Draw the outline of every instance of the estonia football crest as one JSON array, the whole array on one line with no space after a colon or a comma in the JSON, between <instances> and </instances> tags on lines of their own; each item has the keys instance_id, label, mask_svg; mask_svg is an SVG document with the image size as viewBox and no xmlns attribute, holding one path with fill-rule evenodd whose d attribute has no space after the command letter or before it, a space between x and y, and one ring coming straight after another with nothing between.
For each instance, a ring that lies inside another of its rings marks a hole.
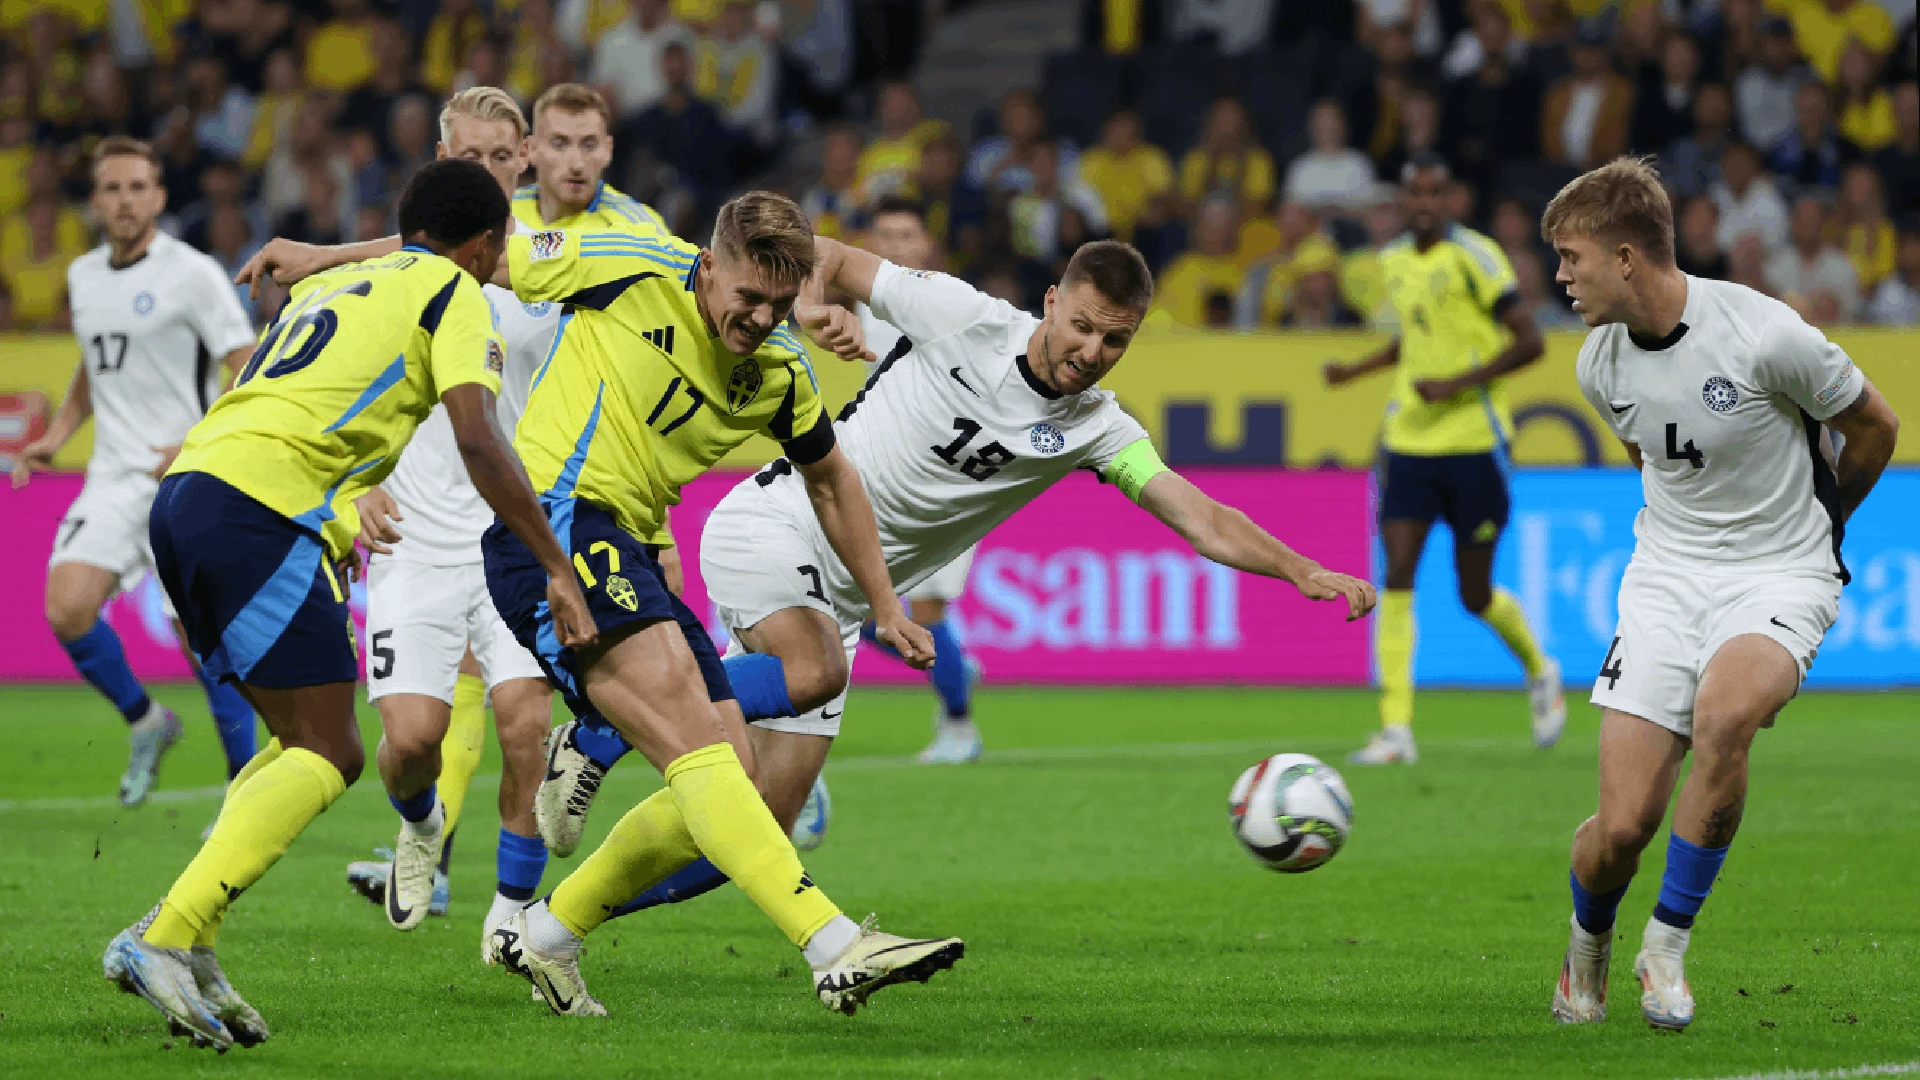
<instances>
[{"instance_id":1,"label":"estonia football crest","mask_svg":"<svg viewBox=\"0 0 1920 1080\"><path fill-rule=\"evenodd\" d=\"M552 301L541 301L537 302L522 302L523 310L527 316L538 319L546 316L552 307Z\"/></svg>"},{"instance_id":2,"label":"estonia football crest","mask_svg":"<svg viewBox=\"0 0 1920 1080\"><path fill-rule=\"evenodd\" d=\"M1038 453L1045 455L1057 454L1065 448L1066 441L1063 434L1054 426L1049 423L1042 422L1034 425L1030 433L1030 443Z\"/></svg>"},{"instance_id":3,"label":"estonia football crest","mask_svg":"<svg viewBox=\"0 0 1920 1080\"><path fill-rule=\"evenodd\" d=\"M1702 393L1703 399L1708 408L1718 413L1728 413L1736 407L1739 399L1737 390L1730 380L1722 376L1716 375L1711 377L1704 383Z\"/></svg>"},{"instance_id":4,"label":"estonia football crest","mask_svg":"<svg viewBox=\"0 0 1920 1080\"><path fill-rule=\"evenodd\" d=\"M755 399L763 385L764 377L761 367L753 359L747 359L736 365L729 377L727 387L727 397L729 412L738 414Z\"/></svg>"},{"instance_id":5,"label":"estonia football crest","mask_svg":"<svg viewBox=\"0 0 1920 1080\"><path fill-rule=\"evenodd\" d=\"M152 293L145 291L140 291L133 299L133 310L137 315L145 316L151 313L154 309L156 301Z\"/></svg>"}]
</instances>

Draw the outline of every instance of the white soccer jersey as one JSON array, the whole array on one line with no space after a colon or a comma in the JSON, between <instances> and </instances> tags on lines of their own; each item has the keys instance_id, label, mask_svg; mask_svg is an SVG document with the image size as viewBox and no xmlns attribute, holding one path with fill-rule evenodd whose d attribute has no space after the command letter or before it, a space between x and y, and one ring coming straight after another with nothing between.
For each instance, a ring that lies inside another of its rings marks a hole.
<instances>
[{"instance_id":1,"label":"white soccer jersey","mask_svg":"<svg viewBox=\"0 0 1920 1080\"><path fill-rule=\"evenodd\" d=\"M75 332L87 372L96 434L88 474L147 472L161 460L153 448L178 444L205 413L222 386L221 360L231 351L253 344L254 331L234 289L218 263L184 243L159 232L141 258L125 268L112 267L110 247L103 245L77 258L68 268L68 288Z\"/></svg>"},{"instance_id":2,"label":"white soccer jersey","mask_svg":"<svg viewBox=\"0 0 1920 1080\"><path fill-rule=\"evenodd\" d=\"M877 359L865 364L869 378L889 355L903 336L900 330L875 315L870 305L856 301L853 310L862 326L867 348L874 352Z\"/></svg>"},{"instance_id":3,"label":"white soccer jersey","mask_svg":"<svg viewBox=\"0 0 1920 1080\"><path fill-rule=\"evenodd\" d=\"M1066 397L1048 388L1032 374L1024 355L1038 319L947 275L883 264L874 282L872 304L875 315L900 329L909 341L896 347L837 418L838 443L857 467L874 510L883 551L896 591L906 591L959 556L999 523L1077 467L1103 473L1121 450L1148 437L1143 427L1120 408L1112 393L1097 388ZM783 515L808 530L822 556L822 584L840 611L865 611L865 601L844 565L832 556L799 478L783 458L743 483L729 498L774 499Z\"/></svg>"},{"instance_id":4,"label":"white soccer jersey","mask_svg":"<svg viewBox=\"0 0 1920 1080\"><path fill-rule=\"evenodd\" d=\"M495 514L473 486L460 456L445 406L437 403L403 452L393 472L382 484L398 505L402 520L395 525L405 539L392 546L395 559L441 566L464 565L481 562L480 538ZM565 319L558 304L547 302L523 304L512 291L487 284L484 290L491 305L496 326L507 347L497 407L502 428L510 438L526 403L533 375L551 353L556 335Z\"/></svg>"},{"instance_id":5,"label":"white soccer jersey","mask_svg":"<svg viewBox=\"0 0 1920 1080\"><path fill-rule=\"evenodd\" d=\"M1844 352L1785 305L1741 285L1690 277L1681 323L1665 341L1635 341L1623 324L1602 325L1588 336L1578 357L1577 377L1584 394L1618 437L1640 448L1645 505L1637 517L1635 559L1682 568L1753 570L1811 569L1846 577L1839 556L1840 525L1836 479L1821 451L1821 423L1855 402L1865 379Z\"/></svg>"}]
</instances>

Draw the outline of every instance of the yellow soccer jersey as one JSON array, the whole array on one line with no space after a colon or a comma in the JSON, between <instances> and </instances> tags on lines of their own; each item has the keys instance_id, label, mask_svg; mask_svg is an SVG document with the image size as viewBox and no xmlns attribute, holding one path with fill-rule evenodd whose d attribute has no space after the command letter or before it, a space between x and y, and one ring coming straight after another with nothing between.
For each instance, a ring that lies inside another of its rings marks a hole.
<instances>
[{"instance_id":1,"label":"yellow soccer jersey","mask_svg":"<svg viewBox=\"0 0 1920 1080\"><path fill-rule=\"evenodd\" d=\"M296 284L281 317L266 330L231 391L221 396L188 435L170 473L199 472L215 475L278 513L324 534L335 557L344 553L359 525L351 501L387 476L418 425L448 388L478 382L497 394L505 354L480 284L454 263L421 247L409 246L389 257L344 265Z\"/></svg>"},{"instance_id":2,"label":"yellow soccer jersey","mask_svg":"<svg viewBox=\"0 0 1920 1080\"><path fill-rule=\"evenodd\" d=\"M536 372L515 445L536 489L547 499L583 498L607 511L624 530L643 542L654 536L682 487L756 432L795 447L800 461L816 460L832 442L832 429L802 343L787 329L777 329L752 357L735 357L708 334L693 291L698 248L662 232L549 230L510 236L507 252L515 291L524 302L559 301L567 310L551 358Z\"/></svg>"},{"instance_id":3,"label":"yellow soccer jersey","mask_svg":"<svg viewBox=\"0 0 1920 1080\"><path fill-rule=\"evenodd\" d=\"M594 198L582 212L549 222L541 219L537 185L525 185L516 190L512 202L513 215L521 226L531 229L556 228L589 228L626 229L638 225L648 226L663 233L670 233L663 220L651 207L622 193L602 182Z\"/></svg>"},{"instance_id":4,"label":"yellow soccer jersey","mask_svg":"<svg viewBox=\"0 0 1920 1080\"><path fill-rule=\"evenodd\" d=\"M1428 405L1413 388L1417 380L1454 377L1489 362L1511 339L1498 317L1516 298L1516 278L1503 252L1489 237L1457 225L1429 250L1421 253L1410 236L1403 236L1382 249L1380 260L1389 299L1399 316L1400 350L1387 410L1384 445L1393 452L1422 456L1435 456L1503 451L1512 436L1512 422L1502 380Z\"/></svg>"}]
</instances>

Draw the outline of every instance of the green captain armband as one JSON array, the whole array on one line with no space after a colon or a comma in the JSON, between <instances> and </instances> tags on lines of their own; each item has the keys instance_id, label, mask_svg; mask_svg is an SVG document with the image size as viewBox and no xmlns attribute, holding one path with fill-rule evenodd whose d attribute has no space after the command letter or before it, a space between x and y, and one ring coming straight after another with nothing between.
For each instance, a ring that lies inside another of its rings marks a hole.
<instances>
[{"instance_id":1,"label":"green captain armband","mask_svg":"<svg viewBox=\"0 0 1920 1080\"><path fill-rule=\"evenodd\" d=\"M1114 458L1102 478L1114 485L1133 502L1138 503L1145 485L1156 476L1168 470L1151 441L1143 438L1129 445Z\"/></svg>"}]
</instances>

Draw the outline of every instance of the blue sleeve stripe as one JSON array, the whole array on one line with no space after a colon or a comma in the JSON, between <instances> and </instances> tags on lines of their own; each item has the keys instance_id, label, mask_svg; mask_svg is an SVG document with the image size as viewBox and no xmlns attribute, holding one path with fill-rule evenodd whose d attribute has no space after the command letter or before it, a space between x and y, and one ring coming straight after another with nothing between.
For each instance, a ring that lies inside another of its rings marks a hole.
<instances>
[{"instance_id":1,"label":"blue sleeve stripe","mask_svg":"<svg viewBox=\"0 0 1920 1080\"><path fill-rule=\"evenodd\" d=\"M583 250L607 247L638 248L680 260L691 260L695 252L656 242L652 242L630 234L619 234L590 234L582 239L581 246Z\"/></svg>"},{"instance_id":2,"label":"blue sleeve stripe","mask_svg":"<svg viewBox=\"0 0 1920 1080\"><path fill-rule=\"evenodd\" d=\"M404 353L397 357L359 396L338 419L324 430L323 434L333 433L346 425L388 390L403 380L406 374L406 357Z\"/></svg>"},{"instance_id":3,"label":"blue sleeve stripe","mask_svg":"<svg viewBox=\"0 0 1920 1080\"><path fill-rule=\"evenodd\" d=\"M693 265L691 259L678 259L650 250L634 247L621 248L607 247L595 247L591 249L583 248L580 253L582 257L632 257L644 259L677 271L685 271Z\"/></svg>"}]
</instances>

